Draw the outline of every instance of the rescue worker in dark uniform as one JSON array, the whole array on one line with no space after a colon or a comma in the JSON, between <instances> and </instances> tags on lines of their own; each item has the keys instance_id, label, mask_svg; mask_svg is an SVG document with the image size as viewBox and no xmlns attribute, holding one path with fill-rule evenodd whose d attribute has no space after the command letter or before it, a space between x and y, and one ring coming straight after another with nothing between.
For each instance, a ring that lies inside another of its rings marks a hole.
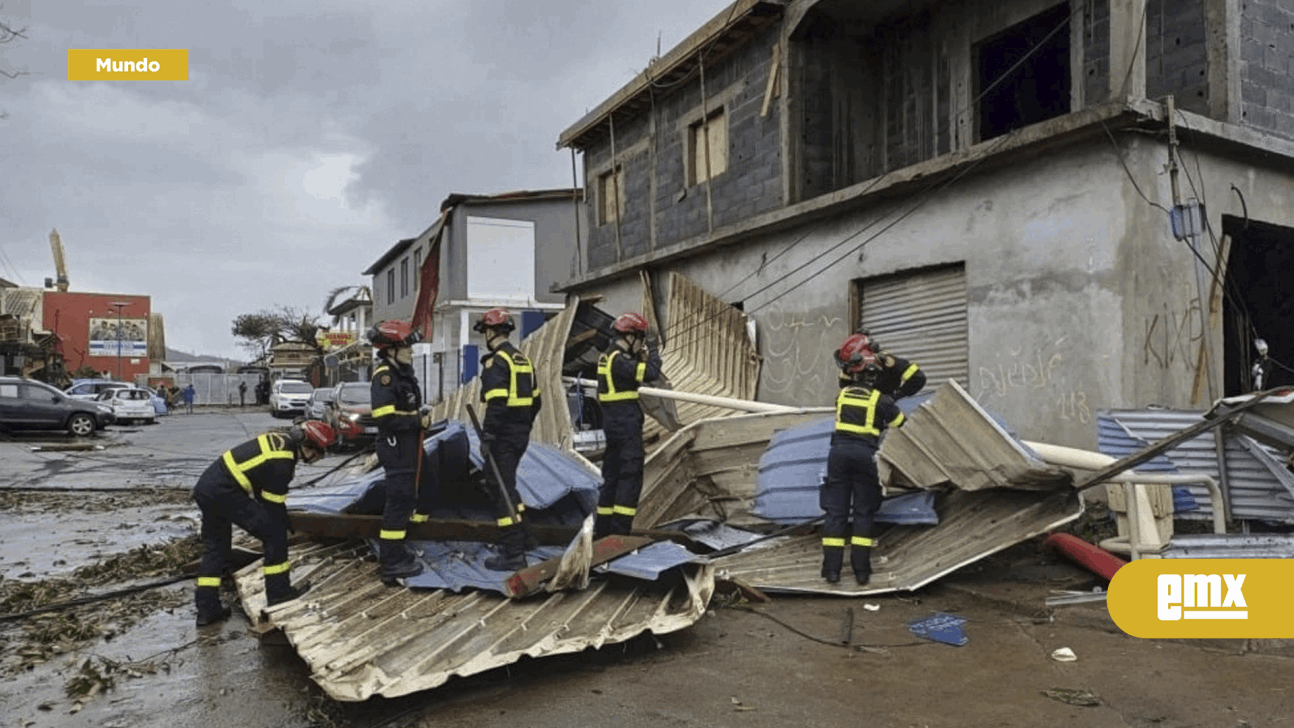
<instances>
[{"instance_id":1,"label":"rescue worker in dark uniform","mask_svg":"<svg viewBox=\"0 0 1294 728\"><path fill-rule=\"evenodd\" d=\"M289 484L293 478L297 461L315 462L336 439L335 431L324 422L308 421L285 434L272 432L235 446L207 468L197 481L193 494L201 513L201 537L205 548L198 570L195 594L197 626L202 627L222 621L230 616L231 610L220 602L221 581L230 557L233 524L238 526L261 541L263 549L263 574L268 606L298 598L306 589L292 587L290 580L287 541L289 526L285 503Z\"/></svg>"},{"instance_id":2,"label":"rescue worker in dark uniform","mask_svg":"<svg viewBox=\"0 0 1294 728\"><path fill-rule=\"evenodd\" d=\"M374 371L370 386L372 414L377 426L376 454L384 472L385 501L379 538L379 559L381 578L386 581L415 576L423 572L423 566L408 549L405 543L408 525L417 507L419 466L423 459L422 430L426 416L422 411L422 394L412 366L412 346L422 338L407 322L389 319L370 328L366 336L377 352L380 363Z\"/></svg>"},{"instance_id":3,"label":"rescue worker in dark uniform","mask_svg":"<svg viewBox=\"0 0 1294 728\"><path fill-rule=\"evenodd\" d=\"M614 338L611 348L599 357L597 370L598 398L602 411L606 444L602 464L603 483L600 488L594 532L595 538L616 534L630 534L642 487L644 458L643 433L644 415L639 399L638 389L644 382L658 379L661 375L661 359L657 350L646 345L648 323L641 314L630 312L620 316L613 323Z\"/></svg>"},{"instance_id":4,"label":"rescue worker in dark uniform","mask_svg":"<svg viewBox=\"0 0 1294 728\"><path fill-rule=\"evenodd\" d=\"M820 504L824 511L822 576L830 583L837 583L840 578L846 542L850 547L851 563L858 585L865 585L871 578L870 552L874 544L874 516L881 503L881 490L876 460L881 436L885 429L903 425L905 417L892 398L880 391L876 384L882 371L873 352L855 334L845 341L836 354L844 372L849 375L852 384L839 390L836 402L836 418L828 456L826 480L822 487Z\"/></svg>"},{"instance_id":5,"label":"rescue worker in dark uniform","mask_svg":"<svg viewBox=\"0 0 1294 728\"><path fill-rule=\"evenodd\" d=\"M532 362L508 340L515 326L507 310L496 308L486 312L474 326L474 330L485 335L488 353L482 357L481 389L480 398L485 405L481 454L486 463L492 458L515 511L510 510L507 502L491 488L496 510L497 524L501 530L501 553L485 560L486 568L513 572L526 566L525 551L534 539L528 539L522 519L525 508L516 486L516 475L519 464L528 446L533 423L542 407L541 393Z\"/></svg>"},{"instance_id":6,"label":"rescue worker in dark uniform","mask_svg":"<svg viewBox=\"0 0 1294 728\"><path fill-rule=\"evenodd\" d=\"M864 329L848 338L846 342L862 340L864 346L875 355L881 370L875 385L876 389L896 400L916 394L924 387L927 379L925 374L915 362L882 351L880 344ZM842 369L838 382L842 388L852 384L852 378Z\"/></svg>"}]
</instances>

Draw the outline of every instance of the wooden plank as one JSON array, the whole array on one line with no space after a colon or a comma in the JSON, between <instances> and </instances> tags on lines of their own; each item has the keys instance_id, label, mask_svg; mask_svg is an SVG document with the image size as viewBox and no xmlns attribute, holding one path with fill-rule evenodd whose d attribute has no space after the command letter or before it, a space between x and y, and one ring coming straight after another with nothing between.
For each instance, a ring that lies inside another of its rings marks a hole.
<instances>
[{"instance_id":1,"label":"wooden plank","mask_svg":"<svg viewBox=\"0 0 1294 728\"><path fill-rule=\"evenodd\" d=\"M780 44L773 44L772 51L769 74L765 92L761 109L761 117L767 117L769 113L771 102L776 90L776 84L780 70Z\"/></svg>"},{"instance_id":2,"label":"wooden plank","mask_svg":"<svg viewBox=\"0 0 1294 728\"><path fill-rule=\"evenodd\" d=\"M531 567L515 572L505 580L505 590L510 598L522 598L540 591L544 582L549 581L557 572L563 556L558 556ZM593 542L593 553L589 567L601 564L655 542L652 538L616 535L605 537Z\"/></svg>"}]
</instances>

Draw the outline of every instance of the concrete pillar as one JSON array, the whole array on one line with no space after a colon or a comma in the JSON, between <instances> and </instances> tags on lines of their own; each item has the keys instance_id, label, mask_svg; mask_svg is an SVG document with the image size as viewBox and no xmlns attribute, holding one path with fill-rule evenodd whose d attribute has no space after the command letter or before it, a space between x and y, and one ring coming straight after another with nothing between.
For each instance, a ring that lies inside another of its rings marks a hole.
<instances>
[{"instance_id":1,"label":"concrete pillar","mask_svg":"<svg viewBox=\"0 0 1294 728\"><path fill-rule=\"evenodd\" d=\"M1208 44L1207 69L1209 116L1217 120L1232 123L1240 123L1240 36L1241 0L1205 0L1206 38Z\"/></svg>"},{"instance_id":2,"label":"concrete pillar","mask_svg":"<svg viewBox=\"0 0 1294 728\"><path fill-rule=\"evenodd\" d=\"M1146 94L1146 0L1110 0L1110 99L1144 99Z\"/></svg>"}]
</instances>

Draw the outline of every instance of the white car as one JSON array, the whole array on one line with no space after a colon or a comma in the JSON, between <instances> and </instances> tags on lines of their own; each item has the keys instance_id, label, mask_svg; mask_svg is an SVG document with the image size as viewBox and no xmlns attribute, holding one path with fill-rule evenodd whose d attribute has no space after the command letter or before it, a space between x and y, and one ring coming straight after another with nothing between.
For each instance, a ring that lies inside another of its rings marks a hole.
<instances>
[{"instance_id":1,"label":"white car","mask_svg":"<svg viewBox=\"0 0 1294 728\"><path fill-rule=\"evenodd\" d=\"M314 390L308 382L298 380L280 379L272 385L269 401L270 412L275 418L289 416L296 414L304 414L307 405Z\"/></svg>"},{"instance_id":2,"label":"white car","mask_svg":"<svg viewBox=\"0 0 1294 728\"><path fill-rule=\"evenodd\" d=\"M98 394L95 399L97 403L110 406L118 423L128 423L143 422L152 423L156 421L156 411L153 401L153 395L149 390L135 387L120 387L106 390Z\"/></svg>"},{"instance_id":3,"label":"white car","mask_svg":"<svg viewBox=\"0 0 1294 728\"><path fill-rule=\"evenodd\" d=\"M99 379L75 379L73 384L64 390L66 395L74 399L89 401L97 400L102 393L112 389L133 387L131 383Z\"/></svg>"}]
</instances>

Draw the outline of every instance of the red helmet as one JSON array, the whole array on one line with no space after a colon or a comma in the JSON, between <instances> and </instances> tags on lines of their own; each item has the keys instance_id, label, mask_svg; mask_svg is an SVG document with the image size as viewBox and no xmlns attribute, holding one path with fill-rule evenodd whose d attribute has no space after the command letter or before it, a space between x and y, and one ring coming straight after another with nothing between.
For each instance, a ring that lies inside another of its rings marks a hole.
<instances>
[{"instance_id":1,"label":"red helmet","mask_svg":"<svg viewBox=\"0 0 1294 728\"><path fill-rule=\"evenodd\" d=\"M851 374L860 372L869 366L874 367L878 366L875 353L869 347L869 340L866 335L860 333L849 336L841 345L835 354L838 365L847 373Z\"/></svg>"},{"instance_id":2,"label":"red helmet","mask_svg":"<svg viewBox=\"0 0 1294 728\"><path fill-rule=\"evenodd\" d=\"M400 345L410 346L421 341L421 333L415 330L410 324L400 320L387 320L375 325L369 329L366 335L370 343L379 350Z\"/></svg>"},{"instance_id":3,"label":"red helmet","mask_svg":"<svg viewBox=\"0 0 1294 728\"><path fill-rule=\"evenodd\" d=\"M613 329L618 332L625 333L645 333L648 328L648 323L645 317L638 313L634 312L630 312L621 315L613 322Z\"/></svg>"},{"instance_id":4,"label":"red helmet","mask_svg":"<svg viewBox=\"0 0 1294 728\"><path fill-rule=\"evenodd\" d=\"M516 328L507 310L502 308L495 308L484 313L481 318L474 326L474 330L483 334L488 329L497 329L501 330L505 333L510 333Z\"/></svg>"},{"instance_id":5,"label":"red helmet","mask_svg":"<svg viewBox=\"0 0 1294 728\"><path fill-rule=\"evenodd\" d=\"M300 433L294 433L294 438L300 444L308 442L321 451L325 451L337 440L336 432L331 426L324 422L316 420L308 420L300 425Z\"/></svg>"}]
</instances>

